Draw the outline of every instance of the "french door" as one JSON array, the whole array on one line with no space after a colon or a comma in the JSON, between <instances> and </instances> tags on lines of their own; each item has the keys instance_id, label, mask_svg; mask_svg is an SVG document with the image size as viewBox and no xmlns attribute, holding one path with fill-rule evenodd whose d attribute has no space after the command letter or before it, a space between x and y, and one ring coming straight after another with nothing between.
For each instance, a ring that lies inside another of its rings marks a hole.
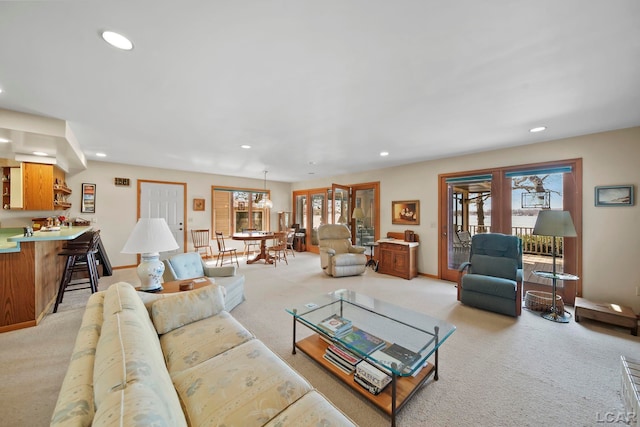
<instances>
[{"instance_id":1,"label":"french door","mask_svg":"<svg viewBox=\"0 0 640 427\"><path fill-rule=\"evenodd\" d=\"M349 185L332 184L331 188L300 190L293 192L293 215L294 221L300 228L304 228L306 233L306 250L319 254L317 231L320 225L327 224L345 224L352 232L352 242L358 245L379 240L379 182L372 182Z\"/></svg>"},{"instance_id":2,"label":"french door","mask_svg":"<svg viewBox=\"0 0 640 427\"><path fill-rule=\"evenodd\" d=\"M470 249L468 237L480 233L492 232L518 235L523 241L524 290L550 290L551 282L534 275L533 270L551 270L552 255L549 250L548 237L531 235L539 210L550 209L569 211L574 223L578 236L574 238L559 239L557 255L558 270L580 276L582 268L581 254L582 240L582 169L581 158L563 161L524 165L487 170L479 170L439 175L439 224L440 228L439 255L439 277L445 280L456 281L459 275L458 269L463 262L468 261ZM573 304L576 295L581 295L582 281L558 282L558 292L566 303Z\"/></svg>"}]
</instances>

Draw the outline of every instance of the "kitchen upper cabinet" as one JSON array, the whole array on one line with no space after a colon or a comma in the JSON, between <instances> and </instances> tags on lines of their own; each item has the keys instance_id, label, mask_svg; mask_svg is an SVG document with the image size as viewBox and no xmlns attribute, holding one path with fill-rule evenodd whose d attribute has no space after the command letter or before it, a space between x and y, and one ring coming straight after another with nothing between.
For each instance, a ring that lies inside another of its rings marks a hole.
<instances>
[{"instance_id":1,"label":"kitchen upper cabinet","mask_svg":"<svg viewBox=\"0 0 640 427\"><path fill-rule=\"evenodd\" d=\"M52 165L32 163L22 163L22 178L23 210L46 210L67 209L71 207L70 203L66 202L67 196L71 194L71 190L66 187L65 180L65 172L56 166Z\"/></svg>"}]
</instances>

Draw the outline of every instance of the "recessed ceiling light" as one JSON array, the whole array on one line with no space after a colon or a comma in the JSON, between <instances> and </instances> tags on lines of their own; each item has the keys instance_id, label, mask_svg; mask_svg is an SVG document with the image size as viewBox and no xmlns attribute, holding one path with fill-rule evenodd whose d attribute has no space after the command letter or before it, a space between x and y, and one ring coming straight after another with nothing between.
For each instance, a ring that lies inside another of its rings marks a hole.
<instances>
[{"instance_id":1,"label":"recessed ceiling light","mask_svg":"<svg viewBox=\"0 0 640 427\"><path fill-rule=\"evenodd\" d=\"M535 127L530 129L529 131L532 133L540 132L546 130L546 127L544 126L538 126L540 127Z\"/></svg>"},{"instance_id":2,"label":"recessed ceiling light","mask_svg":"<svg viewBox=\"0 0 640 427\"><path fill-rule=\"evenodd\" d=\"M10 142L10 140L5 138L0 138L0 143L6 143Z\"/></svg>"},{"instance_id":3,"label":"recessed ceiling light","mask_svg":"<svg viewBox=\"0 0 640 427\"><path fill-rule=\"evenodd\" d=\"M97 152L95 155L98 157L104 157L108 156L106 154L101 152Z\"/></svg>"},{"instance_id":4,"label":"recessed ceiling light","mask_svg":"<svg viewBox=\"0 0 640 427\"><path fill-rule=\"evenodd\" d=\"M133 43L129 39L122 35L118 33L110 31L104 31L101 35L104 40L111 45L119 49L126 50L133 50Z\"/></svg>"},{"instance_id":5,"label":"recessed ceiling light","mask_svg":"<svg viewBox=\"0 0 640 427\"><path fill-rule=\"evenodd\" d=\"M48 154L44 152L36 151L32 153L34 154L32 155L41 156L48 156Z\"/></svg>"},{"instance_id":6,"label":"recessed ceiling light","mask_svg":"<svg viewBox=\"0 0 640 427\"><path fill-rule=\"evenodd\" d=\"M3 91L1 87L0 89L0 93L4 92Z\"/></svg>"},{"instance_id":7,"label":"recessed ceiling light","mask_svg":"<svg viewBox=\"0 0 640 427\"><path fill-rule=\"evenodd\" d=\"M244 144L240 146L241 148L246 149L250 149L251 147L251 145Z\"/></svg>"},{"instance_id":8,"label":"recessed ceiling light","mask_svg":"<svg viewBox=\"0 0 640 427\"><path fill-rule=\"evenodd\" d=\"M389 152L385 151L381 151L379 155L383 157L388 156L389 154Z\"/></svg>"}]
</instances>

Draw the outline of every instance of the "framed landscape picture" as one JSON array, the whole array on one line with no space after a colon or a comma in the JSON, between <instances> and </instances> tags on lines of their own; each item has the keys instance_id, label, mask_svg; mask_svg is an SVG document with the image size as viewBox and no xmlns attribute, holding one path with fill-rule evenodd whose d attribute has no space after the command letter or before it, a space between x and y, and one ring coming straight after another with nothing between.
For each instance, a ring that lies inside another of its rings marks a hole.
<instances>
[{"instance_id":1,"label":"framed landscape picture","mask_svg":"<svg viewBox=\"0 0 640 427\"><path fill-rule=\"evenodd\" d=\"M595 186L595 206L634 206L634 185L619 185L617 186Z\"/></svg>"},{"instance_id":2,"label":"framed landscape picture","mask_svg":"<svg viewBox=\"0 0 640 427\"><path fill-rule=\"evenodd\" d=\"M419 200L411 200L409 201L392 201L392 224L415 225L420 225L420 215Z\"/></svg>"}]
</instances>

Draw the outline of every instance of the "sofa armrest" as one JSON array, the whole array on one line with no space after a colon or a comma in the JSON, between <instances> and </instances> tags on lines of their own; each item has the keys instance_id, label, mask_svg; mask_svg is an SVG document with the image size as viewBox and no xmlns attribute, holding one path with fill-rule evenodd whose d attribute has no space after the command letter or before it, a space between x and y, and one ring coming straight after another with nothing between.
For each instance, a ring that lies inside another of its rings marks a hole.
<instances>
[{"instance_id":1,"label":"sofa armrest","mask_svg":"<svg viewBox=\"0 0 640 427\"><path fill-rule=\"evenodd\" d=\"M331 248L321 248L319 249L321 254L324 253L329 256L334 256L336 253L335 249Z\"/></svg>"},{"instance_id":2,"label":"sofa armrest","mask_svg":"<svg viewBox=\"0 0 640 427\"><path fill-rule=\"evenodd\" d=\"M215 267L207 266L203 266L205 275L208 277L228 277L236 275L236 265L231 265Z\"/></svg>"}]
</instances>

